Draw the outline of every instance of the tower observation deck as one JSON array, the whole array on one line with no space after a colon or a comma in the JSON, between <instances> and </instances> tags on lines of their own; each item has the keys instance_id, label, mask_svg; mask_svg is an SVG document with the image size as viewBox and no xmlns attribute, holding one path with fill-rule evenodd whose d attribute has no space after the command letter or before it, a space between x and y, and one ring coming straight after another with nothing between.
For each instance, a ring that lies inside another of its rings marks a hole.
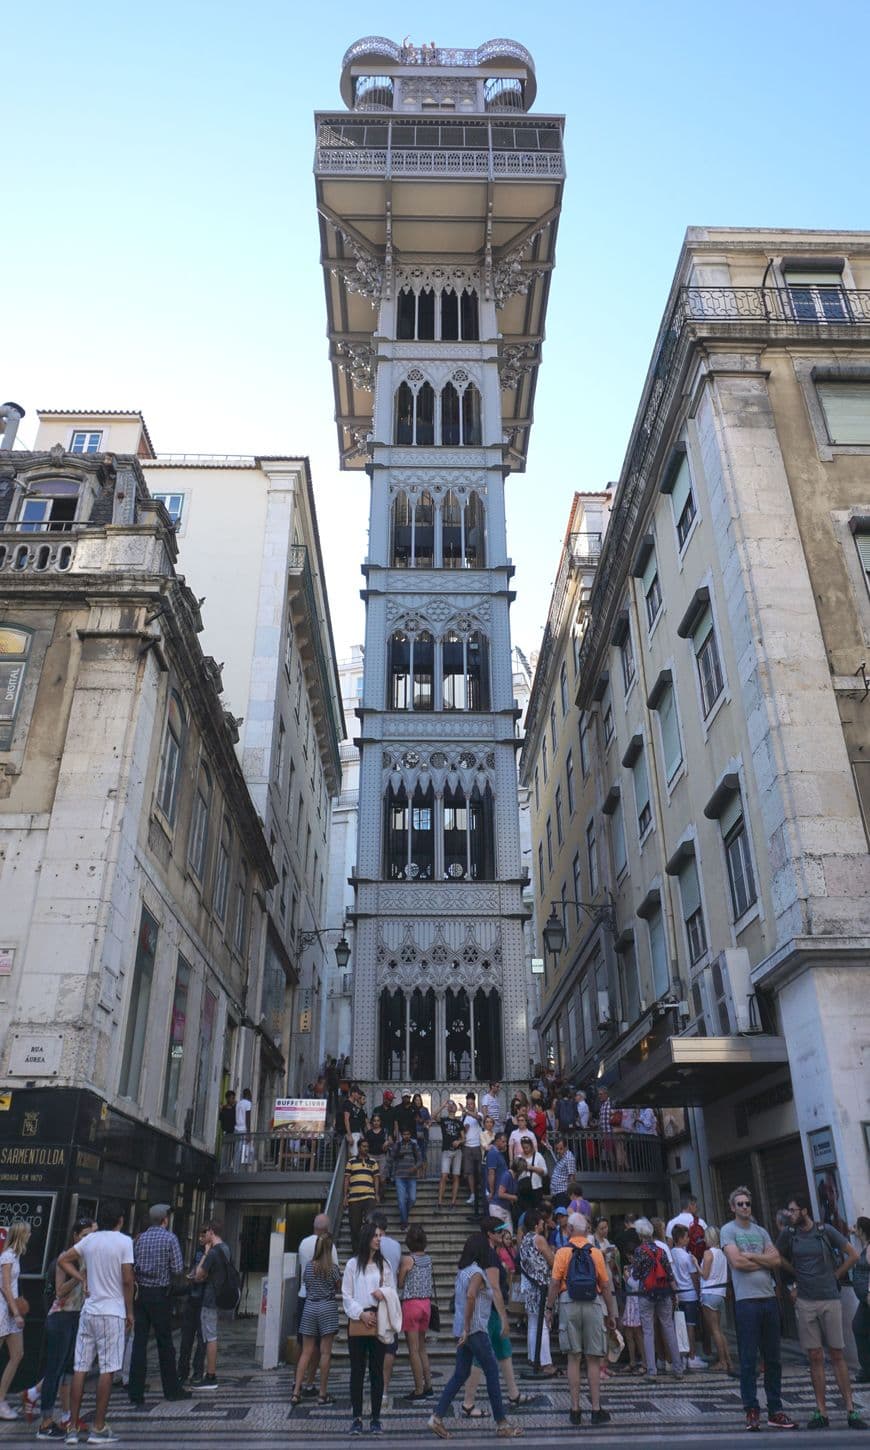
<instances>
[{"instance_id":1,"label":"tower observation deck","mask_svg":"<svg viewBox=\"0 0 870 1450\"><path fill-rule=\"evenodd\" d=\"M371 482L369 554L363 565L366 611L365 675L359 716L361 761L351 1059L355 1078L373 1087L407 1081L431 1092L435 1107L447 1091L487 1078L524 1079L529 1067L525 1005L522 888L525 874L519 839L509 612L513 568L506 551L504 480L525 467L564 177L561 117L529 115L537 87L532 56L514 40L491 40L475 50L442 49L370 37L352 44L342 61L341 94L347 109L316 114L315 172L341 467L367 471Z\"/></svg>"}]
</instances>

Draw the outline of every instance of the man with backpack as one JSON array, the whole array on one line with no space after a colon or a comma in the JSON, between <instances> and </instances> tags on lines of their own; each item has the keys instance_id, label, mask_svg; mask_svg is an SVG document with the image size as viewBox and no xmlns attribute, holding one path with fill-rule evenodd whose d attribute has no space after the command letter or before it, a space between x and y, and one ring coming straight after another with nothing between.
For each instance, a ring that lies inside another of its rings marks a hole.
<instances>
[{"instance_id":1,"label":"man with backpack","mask_svg":"<svg viewBox=\"0 0 870 1450\"><path fill-rule=\"evenodd\" d=\"M865 1429L870 1427L854 1407L849 1370L844 1354L843 1318L839 1296L842 1282L859 1256L850 1242L829 1224L817 1224L812 1215L809 1200L803 1193L792 1195L787 1207L792 1224L780 1233L775 1246L782 1260L784 1278L795 1304L799 1341L808 1357L816 1407L808 1423L809 1429L827 1429L830 1423L827 1409L824 1352L826 1347L833 1372L847 1409L848 1428Z\"/></svg>"},{"instance_id":2,"label":"man with backpack","mask_svg":"<svg viewBox=\"0 0 870 1450\"><path fill-rule=\"evenodd\" d=\"M580 1403L581 1376L580 1355L586 1356L592 1426L610 1422L611 1415L600 1406L601 1367L608 1350L607 1333L616 1326L616 1310L608 1271L601 1251L592 1245L588 1237L589 1223L584 1215L575 1213L568 1216L569 1245L556 1251L552 1267L546 1312L548 1325L556 1299L560 1298L559 1321L559 1341L568 1358L568 1379L571 1403L570 1424L578 1427L582 1422Z\"/></svg>"},{"instance_id":3,"label":"man with backpack","mask_svg":"<svg viewBox=\"0 0 870 1450\"><path fill-rule=\"evenodd\" d=\"M666 1236L669 1245L673 1245L673 1231L676 1226L685 1226L689 1232L688 1250L701 1262L705 1248L704 1231L708 1224L698 1215L698 1200L694 1194L688 1193L681 1196L681 1211L667 1223Z\"/></svg>"},{"instance_id":4,"label":"man with backpack","mask_svg":"<svg viewBox=\"0 0 870 1450\"><path fill-rule=\"evenodd\" d=\"M654 1240L654 1226L647 1217L635 1219L634 1225L639 1241L632 1260L631 1273L638 1286L638 1305L643 1335L646 1369L648 1376L655 1376L657 1372L655 1345L655 1325L659 1324L673 1373L679 1376L684 1372L674 1326L674 1309L677 1295L676 1284L666 1248Z\"/></svg>"},{"instance_id":5,"label":"man with backpack","mask_svg":"<svg viewBox=\"0 0 870 1450\"><path fill-rule=\"evenodd\" d=\"M218 1344L218 1309L231 1310L237 1306L240 1295L240 1284L238 1271L233 1264L230 1251L221 1236L223 1225L216 1219L207 1223L205 1236L206 1252L195 1271L193 1280L204 1283L200 1323L202 1337L206 1347L206 1373L197 1388L202 1391L217 1391L216 1367Z\"/></svg>"}]
</instances>

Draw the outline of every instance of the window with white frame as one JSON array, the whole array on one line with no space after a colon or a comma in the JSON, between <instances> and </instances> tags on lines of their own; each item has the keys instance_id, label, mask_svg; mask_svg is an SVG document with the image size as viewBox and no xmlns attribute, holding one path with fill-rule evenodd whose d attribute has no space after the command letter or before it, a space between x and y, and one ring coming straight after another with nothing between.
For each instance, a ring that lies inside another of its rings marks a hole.
<instances>
[{"instance_id":1,"label":"window with white frame","mask_svg":"<svg viewBox=\"0 0 870 1450\"><path fill-rule=\"evenodd\" d=\"M817 395L823 412L829 440L832 444L849 445L870 445L870 379L850 381L842 380L816 381Z\"/></svg>"},{"instance_id":2,"label":"window with white frame","mask_svg":"<svg viewBox=\"0 0 870 1450\"><path fill-rule=\"evenodd\" d=\"M863 524L855 533L854 538L860 564L868 590L870 590L870 524Z\"/></svg>"},{"instance_id":3,"label":"window with white frame","mask_svg":"<svg viewBox=\"0 0 870 1450\"><path fill-rule=\"evenodd\" d=\"M631 766L632 771L635 800L637 824L639 840L644 840L652 824L652 819L648 773L645 750L642 744Z\"/></svg>"},{"instance_id":4,"label":"window with white frame","mask_svg":"<svg viewBox=\"0 0 870 1450\"><path fill-rule=\"evenodd\" d=\"M676 467L672 473L670 490L672 508L679 546L681 550L685 544L697 511L687 455L683 452Z\"/></svg>"},{"instance_id":5,"label":"window with white frame","mask_svg":"<svg viewBox=\"0 0 870 1450\"><path fill-rule=\"evenodd\" d=\"M723 675L711 608L708 604L691 630L691 635L696 661L704 719L708 717L724 689Z\"/></svg>"},{"instance_id":6,"label":"window with white frame","mask_svg":"<svg viewBox=\"0 0 870 1450\"><path fill-rule=\"evenodd\" d=\"M103 435L101 430L73 430L70 445L70 452L77 454L90 454L99 452Z\"/></svg>"},{"instance_id":7,"label":"window with white frame","mask_svg":"<svg viewBox=\"0 0 870 1450\"><path fill-rule=\"evenodd\" d=\"M842 267L812 268L783 265L783 272L788 298L793 319L799 322L824 323L836 323L850 321L850 315L846 295L843 288Z\"/></svg>"},{"instance_id":8,"label":"window with white frame","mask_svg":"<svg viewBox=\"0 0 870 1450\"><path fill-rule=\"evenodd\" d=\"M664 919L660 906L656 906L647 916L647 923L654 998L658 999L668 991L670 986L670 975Z\"/></svg>"},{"instance_id":9,"label":"window with white frame","mask_svg":"<svg viewBox=\"0 0 870 1450\"><path fill-rule=\"evenodd\" d=\"M212 794L212 777L207 765L203 762L200 766L191 824L188 858L190 867L201 882L204 876L207 855L208 833Z\"/></svg>"},{"instance_id":10,"label":"window with white frame","mask_svg":"<svg viewBox=\"0 0 870 1450\"><path fill-rule=\"evenodd\" d=\"M662 594L658 570L656 550L651 544L648 548L647 555L640 577L642 590L645 602L645 607L648 629L651 630L658 617L662 607Z\"/></svg>"},{"instance_id":11,"label":"window with white frame","mask_svg":"<svg viewBox=\"0 0 870 1450\"><path fill-rule=\"evenodd\" d=\"M584 779L588 778L590 767L588 735L589 725L587 713L583 711L580 716L578 731L579 731L579 739L581 772Z\"/></svg>"},{"instance_id":12,"label":"window with white frame","mask_svg":"<svg viewBox=\"0 0 870 1450\"><path fill-rule=\"evenodd\" d=\"M177 809L186 725L184 713L179 695L172 690L169 699L156 796L157 804L169 823L174 825Z\"/></svg>"},{"instance_id":13,"label":"window with white frame","mask_svg":"<svg viewBox=\"0 0 870 1450\"><path fill-rule=\"evenodd\" d=\"M70 480L43 480L22 498L16 523L17 529L22 532L69 532L76 521L79 501L79 484Z\"/></svg>"},{"instance_id":14,"label":"window with white frame","mask_svg":"<svg viewBox=\"0 0 870 1450\"><path fill-rule=\"evenodd\" d=\"M636 664L630 627L626 632L620 647L620 652L624 689L627 694L636 677Z\"/></svg>"},{"instance_id":15,"label":"window with white frame","mask_svg":"<svg viewBox=\"0 0 870 1450\"><path fill-rule=\"evenodd\" d=\"M676 775L683 759L675 693L672 680L668 671L667 676L656 686L654 703L650 706L658 712L662 753L666 779L669 785Z\"/></svg>"},{"instance_id":16,"label":"window with white frame","mask_svg":"<svg viewBox=\"0 0 870 1450\"><path fill-rule=\"evenodd\" d=\"M595 825L594 820L590 820L586 829L586 838L587 860L590 885L590 896L594 897L598 889L599 879Z\"/></svg>"},{"instance_id":17,"label":"window with white frame","mask_svg":"<svg viewBox=\"0 0 870 1450\"><path fill-rule=\"evenodd\" d=\"M581 909L579 904L582 899L582 882L580 852L578 851L574 856L572 865L575 924L579 928L581 916Z\"/></svg>"},{"instance_id":18,"label":"window with white frame","mask_svg":"<svg viewBox=\"0 0 870 1450\"><path fill-rule=\"evenodd\" d=\"M152 492L152 498L163 504L170 518L172 524L177 529L181 524L184 506L185 494L181 492Z\"/></svg>"},{"instance_id":19,"label":"window with white frame","mask_svg":"<svg viewBox=\"0 0 870 1450\"><path fill-rule=\"evenodd\" d=\"M732 795L725 805L719 820L726 858L733 919L737 922L756 902L757 894L748 835L743 809L741 796L739 792Z\"/></svg>"},{"instance_id":20,"label":"window with white frame","mask_svg":"<svg viewBox=\"0 0 870 1450\"><path fill-rule=\"evenodd\" d=\"M706 930L701 901L699 876L695 856L690 856L683 863L678 874L682 913L686 932L689 960L694 965L704 956L707 950Z\"/></svg>"},{"instance_id":21,"label":"window with white frame","mask_svg":"<svg viewBox=\"0 0 870 1450\"><path fill-rule=\"evenodd\" d=\"M573 753L569 750L566 757L566 778L567 800L569 815L573 815L576 803L575 796L575 783Z\"/></svg>"},{"instance_id":22,"label":"window with white frame","mask_svg":"<svg viewBox=\"0 0 870 1450\"><path fill-rule=\"evenodd\" d=\"M560 688L561 710L563 718L567 716L569 707L568 690L567 664L563 661L560 672Z\"/></svg>"},{"instance_id":23,"label":"window with white frame","mask_svg":"<svg viewBox=\"0 0 870 1450\"><path fill-rule=\"evenodd\" d=\"M563 807L561 785L557 785L554 796L556 821L557 839L560 846L563 844L564 838Z\"/></svg>"},{"instance_id":24,"label":"window with white frame","mask_svg":"<svg viewBox=\"0 0 870 1450\"><path fill-rule=\"evenodd\" d=\"M602 718L602 726L605 746L607 746L613 738L615 731L614 718L611 694L609 688L604 695L601 702Z\"/></svg>"},{"instance_id":25,"label":"window with white frame","mask_svg":"<svg viewBox=\"0 0 870 1450\"><path fill-rule=\"evenodd\" d=\"M245 949L247 932L247 884L248 874L244 862L239 863L239 876L236 887L236 906L234 936L234 947L242 955Z\"/></svg>"}]
</instances>

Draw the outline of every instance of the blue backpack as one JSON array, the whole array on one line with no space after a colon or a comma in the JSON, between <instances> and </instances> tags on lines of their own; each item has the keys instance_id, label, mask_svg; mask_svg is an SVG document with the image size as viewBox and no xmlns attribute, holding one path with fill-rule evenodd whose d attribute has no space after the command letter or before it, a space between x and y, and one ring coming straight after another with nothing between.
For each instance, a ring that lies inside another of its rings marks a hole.
<instances>
[{"instance_id":1,"label":"blue backpack","mask_svg":"<svg viewBox=\"0 0 870 1450\"><path fill-rule=\"evenodd\" d=\"M583 1301L590 1302L596 1299L598 1291L596 1273L589 1244L579 1247L572 1246L572 1255L565 1284L570 1301Z\"/></svg>"}]
</instances>

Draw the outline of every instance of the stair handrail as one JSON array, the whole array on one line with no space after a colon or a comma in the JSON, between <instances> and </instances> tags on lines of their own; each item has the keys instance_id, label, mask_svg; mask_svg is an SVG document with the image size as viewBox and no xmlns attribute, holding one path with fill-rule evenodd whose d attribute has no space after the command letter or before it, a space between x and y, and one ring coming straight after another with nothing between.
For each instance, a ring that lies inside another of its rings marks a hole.
<instances>
[{"instance_id":1,"label":"stair handrail","mask_svg":"<svg viewBox=\"0 0 870 1450\"><path fill-rule=\"evenodd\" d=\"M336 1238L340 1220L343 1201L343 1189L347 1152L347 1140L343 1135L339 1141L336 1151L335 1166L323 1210L330 1222L332 1237Z\"/></svg>"}]
</instances>

